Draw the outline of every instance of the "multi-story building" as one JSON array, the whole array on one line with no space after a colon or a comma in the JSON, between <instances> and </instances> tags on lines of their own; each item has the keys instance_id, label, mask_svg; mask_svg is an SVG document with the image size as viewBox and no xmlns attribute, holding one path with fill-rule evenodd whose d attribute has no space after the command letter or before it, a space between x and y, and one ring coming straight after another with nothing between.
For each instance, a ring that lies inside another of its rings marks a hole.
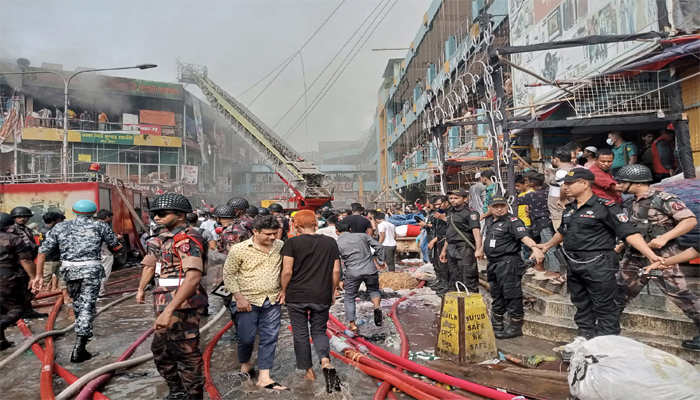
<instances>
[{"instance_id":1,"label":"multi-story building","mask_svg":"<svg viewBox=\"0 0 700 400\"><path fill-rule=\"evenodd\" d=\"M74 174L86 173L91 163L99 163L103 174L150 188L151 192L176 191L188 195L195 203L220 204L235 195L248 196L254 203L264 199L266 194L253 189L255 171L269 169L243 139L236 135L227 122L209 105L189 92L179 83L147 81L87 73L74 77L69 86L68 153L68 172ZM0 141L4 149L0 157L0 168L4 173L60 175L62 159L63 120L56 117L63 114L63 78L51 73L0 76L0 91L3 119L9 116L13 103L18 112L18 123L12 133L9 127L0 131ZM1 72L55 72L67 78L74 71L63 71L61 65L45 64L40 68L22 67L13 62L2 61ZM285 190L282 183L276 176L270 182L270 190L279 194Z\"/></svg>"}]
</instances>

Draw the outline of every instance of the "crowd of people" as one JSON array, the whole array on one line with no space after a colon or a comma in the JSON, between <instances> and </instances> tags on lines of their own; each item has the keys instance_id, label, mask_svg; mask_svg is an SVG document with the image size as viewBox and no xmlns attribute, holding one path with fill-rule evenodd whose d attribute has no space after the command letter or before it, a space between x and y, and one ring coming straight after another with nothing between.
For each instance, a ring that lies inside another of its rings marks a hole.
<instances>
[{"instance_id":1,"label":"crowd of people","mask_svg":"<svg viewBox=\"0 0 700 400\"><path fill-rule=\"evenodd\" d=\"M72 109L68 109L65 118L67 122L67 129L93 130L97 128L100 131L114 130L109 127L110 122L106 113L101 110L97 110L95 119L91 113L85 110L78 116ZM46 107L34 112L26 119L26 126L34 126L63 129L64 120L64 112L58 106L54 105L52 110Z\"/></svg>"}]
</instances>

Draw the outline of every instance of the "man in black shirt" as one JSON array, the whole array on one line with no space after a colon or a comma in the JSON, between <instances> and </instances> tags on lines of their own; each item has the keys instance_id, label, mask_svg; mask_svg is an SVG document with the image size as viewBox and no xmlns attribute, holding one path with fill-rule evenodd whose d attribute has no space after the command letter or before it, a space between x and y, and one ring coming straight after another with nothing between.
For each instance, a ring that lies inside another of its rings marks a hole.
<instances>
[{"instance_id":1,"label":"man in black shirt","mask_svg":"<svg viewBox=\"0 0 700 400\"><path fill-rule=\"evenodd\" d=\"M618 260L614 248L617 242L616 237L627 242L653 262L661 259L647 245L644 239L629 221L622 208L613 201L599 198L593 194L591 188L596 176L586 168L577 168L568 172L562 180L566 196L575 197L574 201L568 204L562 214L562 223L554 237L548 243L537 245L545 252L563 241L563 252L568 262L568 286L572 303L578 308L574 319L578 327L579 335L589 339L597 335L616 335L620 333L619 310L616 300L617 291L616 274L618 270Z\"/></svg>"},{"instance_id":2,"label":"man in black shirt","mask_svg":"<svg viewBox=\"0 0 700 400\"><path fill-rule=\"evenodd\" d=\"M298 235L289 239L279 252L283 257L283 269L281 275L281 285L280 304L285 304L289 313L294 339L294 349L298 368L306 371L306 379L311 380L315 379L309 342L309 326L315 349L321 363L328 393L340 390L340 381L331 365L329 351L329 339L326 333L326 327L329 317L329 310L334 301L334 294L339 284L340 276L339 250L335 240L328 236L316 234L317 222L314 213L308 210L302 210L295 214L295 225Z\"/></svg>"},{"instance_id":3,"label":"man in black shirt","mask_svg":"<svg viewBox=\"0 0 700 400\"><path fill-rule=\"evenodd\" d=\"M440 261L440 255L446 243L445 237L447 228L445 211L449 206L449 202L447 196L442 195L431 198L432 209L429 213L426 222L420 222L419 225L426 227L429 255L430 260L435 270L438 279L437 283L432 287L439 292L447 292L450 288L448 287L449 275L448 266Z\"/></svg>"},{"instance_id":4,"label":"man in black shirt","mask_svg":"<svg viewBox=\"0 0 700 400\"><path fill-rule=\"evenodd\" d=\"M369 236L373 236L374 230L371 223L368 219L361 215L364 210L364 207L358 203L353 203L352 208L352 214L342 219L343 222L349 225L352 233L365 233L369 235Z\"/></svg>"},{"instance_id":5,"label":"man in black shirt","mask_svg":"<svg viewBox=\"0 0 700 400\"><path fill-rule=\"evenodd\" d=\"M457 281L463 282L469 291L478 293L479 287L477 257L483 256L483 246L480 229L479 213L466 205L469 194L466 190L459 189L448 193L451 206L447 211L447 221L446 238L447 244L443 249L440 255L440 262L448 263L449 273L449 288L452 289Z\"/></svg>"},{"instance_id":6,"label":"man in black shirt","mask_svg":"<svg viewBox=\"0 0 700 400\"><path fill-rule=\"evenodd\" d=\"M501 339L508 339L523 335L522 330L524 314L523 303L523 295L521 281L525 265L520 255L521 249L521 242L533 250L530 258L540 263L544 260L544 255L541 250L535 247L536 243L528 235L527 229L522 221L508 212L508 204L506 198L499 196L494 196L489 205L489 210L494 218L486 233L484 252L488 260L487 274L492 300L492 324L496 338ZM511 318L511 324L504 331L504 315L507 310Z\"/></svg>"}]
</instances>

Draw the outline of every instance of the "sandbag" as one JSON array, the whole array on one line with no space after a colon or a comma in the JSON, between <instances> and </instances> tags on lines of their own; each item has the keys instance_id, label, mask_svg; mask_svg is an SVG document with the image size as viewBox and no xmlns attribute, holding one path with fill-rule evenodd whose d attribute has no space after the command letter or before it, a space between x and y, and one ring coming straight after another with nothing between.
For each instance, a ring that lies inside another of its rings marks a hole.
<instances>
[{"instance_id":1,"label":"sandbag","mask_svg":"<svg viewBox=\"0 0 700 400\"><path fill-rule=\"evenodd\" d=\"M662 400L697 400L700 392L700 373L689 363L671 354L646 345L629 338L618 336L602 336L587 341L581 337L565 347L566 351L572 351L568 377L571 395L581 400L625 400L639 398Z\"/></svg>"},{"instance_id":2,"label":"sandbag","mask_svg":"<svg viewBox=\"0 0 700 400\"><path fill-rule=\"evenodd\" d=\"M413 289L417 287L419 283L418 279L414 278L411 274L402 272L385 272L379 275L379 281L380 289L389 288L394 290L409 289Z\"/></svg>"},{"instance_id":3,"label":"sandbag","mask_svg":"<svg viewBox=\"0 0 700 400\"><path fill-rule=\"evenodd\" d=\"M430 263L428 263L415 270L413 273L413 277L414 277L420 281L424 281L429 282L435 281L437 278L433 265Z\"/></svg>"},{"instance_id":4,"label":"sandbag","mask_svg":"<svg viewBox=\"0 0 700 400\"><path fill-rule=\"evenodd\" d=\"M496 347L495 336L488 315L486 306L479 293L470 293L466 291L449 292L443 296L442 303L439 330L436 346L436 353L439 357L462 363L476 363L498 357L498 352Z\"/></svg>"}]
</instances>

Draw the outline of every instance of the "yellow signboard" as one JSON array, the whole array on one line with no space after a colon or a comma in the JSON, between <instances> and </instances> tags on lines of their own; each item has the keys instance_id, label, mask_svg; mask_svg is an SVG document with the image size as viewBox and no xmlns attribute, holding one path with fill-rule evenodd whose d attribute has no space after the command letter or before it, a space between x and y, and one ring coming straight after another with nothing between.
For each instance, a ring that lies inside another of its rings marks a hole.
<instances>
[{"instance_id":1,"label":"yellow signboard","mask_svg":"<svg viewBox=\"0 0 700 400\"><path fill-rule=\"evenodd\" d=\"M68 142L79 143L89 143L118 144L163 147L182 147L182 142L180 138L167 136L149 135L134 134L130 133L88 132L84 132L72 130L68 130ZM22 138L25 140L62 141L63 135L63 130L52 128L29 127L22 130Z\"/></svg>"},{"instance_id":2,"label":"yellow signboard","mask_svg":"<svg viewBox=\"0 0 700 400\"><path fill-rule=\"evenodd\" d=\"M78 154L78 161L85 162L90 162L92 161L91 156L91 154Z\"/></svg>"}]
</instances>

